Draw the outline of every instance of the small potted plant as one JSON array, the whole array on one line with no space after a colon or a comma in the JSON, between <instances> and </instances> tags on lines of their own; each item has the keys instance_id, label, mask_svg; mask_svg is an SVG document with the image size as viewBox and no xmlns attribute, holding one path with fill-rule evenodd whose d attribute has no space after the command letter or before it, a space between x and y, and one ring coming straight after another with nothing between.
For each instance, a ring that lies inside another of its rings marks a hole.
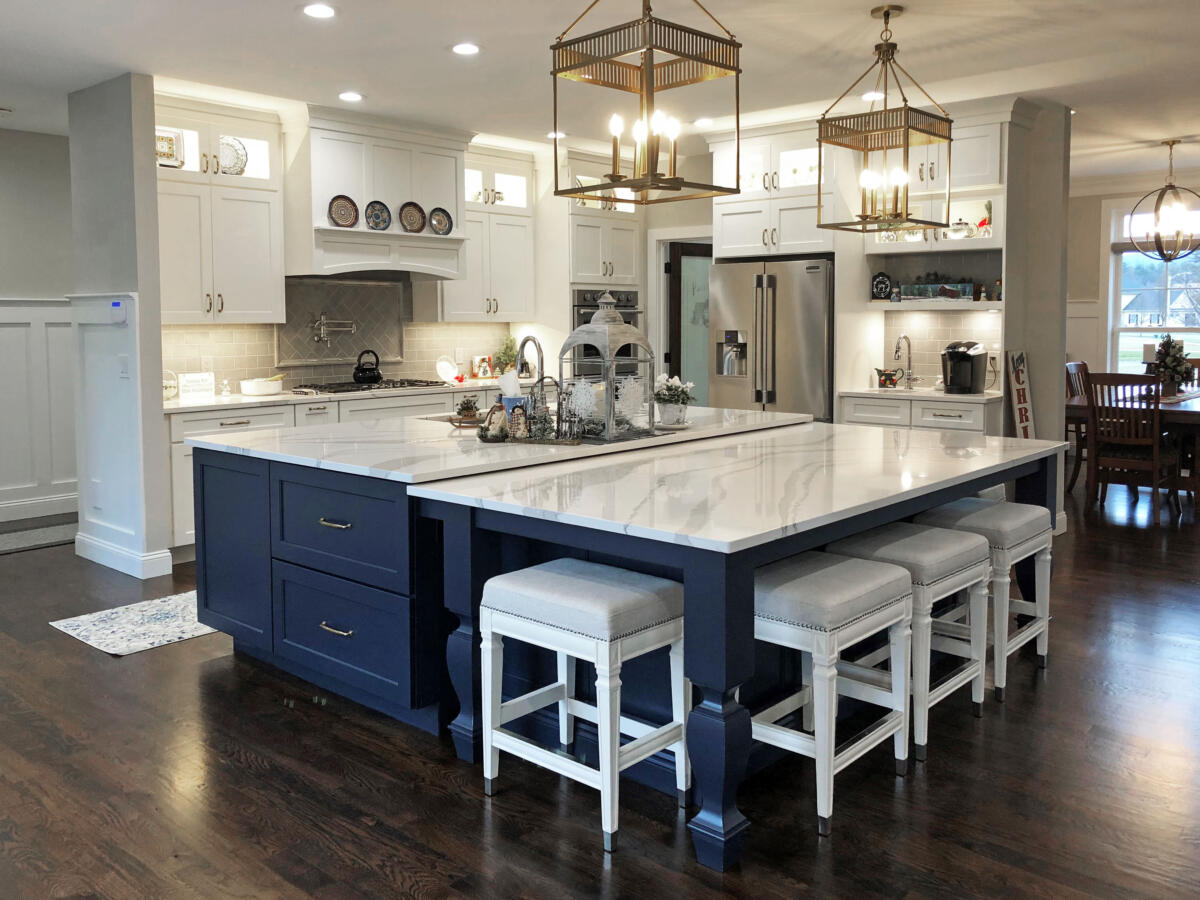
<instances>
[{"instance_id":1,"label":"small potted plant","mask_svg":"<svg viewBox=\"0 0 1200 900\"><path fill-rule=\"evenodd\" d=\"M661 423L668 426L686 424L687 406L696 398L690 393L695 384L691 382L682 382L678 376L669 377L665 374L660 374L656 377L653 398L658 410Z\"/></svg>"},{"instance_id":2,"label":"small potted plant","mask_svg":"<svg viewBox=\"0 0 1200 900\"><path fill-rule=\"evenodd\" d=\"M1168 397L1177 395L1181 383L1191 381L1193 374L1193 368L1186 358L1183 342L1174 340L1168 332L1163 338L1156 351L1155 368L1163 384L1163 395Z\"/></svg>"}]
</instances>

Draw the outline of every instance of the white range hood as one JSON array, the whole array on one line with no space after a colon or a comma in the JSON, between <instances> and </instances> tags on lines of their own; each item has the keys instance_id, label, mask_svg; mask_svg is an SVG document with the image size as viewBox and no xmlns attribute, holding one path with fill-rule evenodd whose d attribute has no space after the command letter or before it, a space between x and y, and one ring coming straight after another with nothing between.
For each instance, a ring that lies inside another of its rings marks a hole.
<instances>
[{"instance_id":1,"label":"white range hood","mask_svg":"<svg viewBox=\"0 0 1200 900\"><path fill-rule=\"evenodd\" d=\"M286 171L285 194L286 274L351 277L384 272L409 272L441 279L457 279L466 275L464 216L464 153L473 134L432 130L376 117L310 106L305 121L284 122ZM359 221L351 227L336 227L328 217L329 201L338 194L350 197L359 209ZM413 234L400 228L400 207L409 201L419 204L427 219L426 229ZM379 231L366 228L364 210L375 199L386 204L393 218L389 229ZM454 226L449 235L436 235L428 228L428 215L436 207L448 211Z\"/></svg>"}]
</instances>

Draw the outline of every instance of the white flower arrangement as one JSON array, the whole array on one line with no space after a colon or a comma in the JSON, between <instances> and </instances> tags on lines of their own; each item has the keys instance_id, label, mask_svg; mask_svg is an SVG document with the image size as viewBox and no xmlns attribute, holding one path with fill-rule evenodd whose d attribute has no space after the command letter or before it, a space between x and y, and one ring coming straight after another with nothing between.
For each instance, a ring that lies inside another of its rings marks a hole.
<instances>
[{"instance_id":1,"label":"white flower arrangement","mask_svg":"<svg viewBox=\"0 0 1200 900\"><path fill-rule=\"evenodd\" d=\"M658 404L672 404L685 406L694 401L695 397L691 393L691 389L695 387L693 382L682 382L678 376L669 377L665 374L659 374L655 380L653 399Z\"/></svg>"}]
</instances>

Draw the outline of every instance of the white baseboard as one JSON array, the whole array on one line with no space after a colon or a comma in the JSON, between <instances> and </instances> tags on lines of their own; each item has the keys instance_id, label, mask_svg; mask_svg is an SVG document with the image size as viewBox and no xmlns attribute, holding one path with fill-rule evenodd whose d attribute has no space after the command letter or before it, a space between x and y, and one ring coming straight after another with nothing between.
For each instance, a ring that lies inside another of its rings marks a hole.
<instances>
[{"instance_id":1,"label":"white baseboard","mask_svg":"<svg viewBox=\"0 0 1200 900\"><path fill-rule=\"evenodd\" d=\"M0 501L0 522L4 522L77 512L78 506L78 493L73 492L64 494L24 500Z\"/></svg>"},{"instance_id":2,"label":"white baseboard","mask_svg":"<svg viewBox=\"0 0 1200 900\"><path fill-rule=\"evenodd\" d=\"M145 554L137 553L90 535L76 533L75 548L76 555L142 580L171 574L172 569L171 553L166 549Z\"/></svg>"},{"instance_id":3,"label":"white baseboard","mask_svg":"<svg viewBox=\"0 0 1200 900\"><path fill-rule=\"evenodd\" d=\"M1068 525L1068 516L1065 510L1061 509L1057 511L1055 518L1055 526L1053 530L1055 536L1063 534L1067 531Z\"/></svg>"},{"instance_id":4,"label":"white baseboard","mask_svg":"<svg viewBox=\"0 0 1200 900\"><path fill-rule=\"evenodd\" d=\"M178 565L182 563L194 562L196 557L195 544L189 544L171 548L170 551L174 565Z\"/></svg>"}]
</instances>

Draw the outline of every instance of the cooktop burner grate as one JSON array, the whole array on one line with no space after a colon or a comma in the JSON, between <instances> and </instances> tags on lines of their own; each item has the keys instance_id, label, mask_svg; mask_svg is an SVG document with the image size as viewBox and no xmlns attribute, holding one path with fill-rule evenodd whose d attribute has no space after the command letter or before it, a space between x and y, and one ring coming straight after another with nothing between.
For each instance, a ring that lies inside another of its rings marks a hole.
<instances>
[{"instance_id":1,"label":"cooktop burner grate","mask_svg":"<svg viewBox=\"0 0 1200 900\"><path fill-rule=\"evenodd\" d=\"M294 390L301 393L344 393L367 392L377 390L399 389L415 387L433 387L442 386L443 382L423 379L387 379L375 384L362 384L354 382L342 382L323 384L306 384L298 385Z\"/></svg>"}]
</instances>

